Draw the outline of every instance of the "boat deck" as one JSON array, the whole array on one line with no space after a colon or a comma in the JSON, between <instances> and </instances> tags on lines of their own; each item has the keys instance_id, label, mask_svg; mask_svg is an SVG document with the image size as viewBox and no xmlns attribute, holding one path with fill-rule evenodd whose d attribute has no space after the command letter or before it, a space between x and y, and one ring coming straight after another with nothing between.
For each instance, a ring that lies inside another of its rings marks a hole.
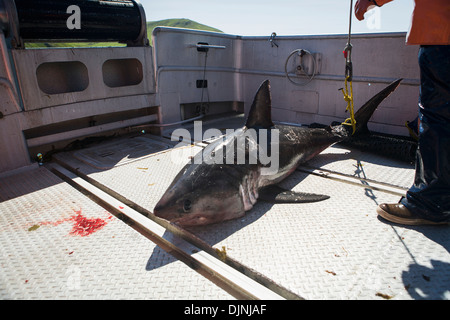
<instances>
[{"instance_id":1,"label":"boat deck","mask_svg":"<svg viewBox=\"0 0 450 320\"><path fill-rule=\"evenodd\" d=\"M450 226L431 227L427 226L408 227L392 224L379 218L375 211L378 204L385 202L397 202L412 183L414 176L414 165L335 145L327 149L314 159L299 168L281 184L285 188L330 195L330 200L307 204L273 204L260 202L242 218L218 224L184 230L153 217L151 211L177 173L189 159L185 150L199 151L207 142L181 147L169 139L171 133L169 129L162 137L145 134L123 137L87 148L56 154L53 162L0 178L0 265L0 299L210 299L217 300L249 298L254 299L450 299ZM203 127L232 128L242 125L242 119L238 117L219 122L205 123Z\"/></svg>"}]
</instances>

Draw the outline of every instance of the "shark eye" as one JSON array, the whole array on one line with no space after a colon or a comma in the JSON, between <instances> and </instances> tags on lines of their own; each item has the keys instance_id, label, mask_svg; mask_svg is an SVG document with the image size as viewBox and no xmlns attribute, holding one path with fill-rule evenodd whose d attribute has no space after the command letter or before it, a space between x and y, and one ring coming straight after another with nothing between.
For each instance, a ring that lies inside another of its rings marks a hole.
<instances>
[{"instance_id":1,"label":"shark eye","mask_svg":"<svg viewBox=\"0 0 450 320\"><path fill-rule=\"evenodd\" d=\"M191 201L187 199L187 200L184 201L184 203L183 208L185 212L189 212L191 210L192 206L192 205Z\"/></svg>"}]
</instances>

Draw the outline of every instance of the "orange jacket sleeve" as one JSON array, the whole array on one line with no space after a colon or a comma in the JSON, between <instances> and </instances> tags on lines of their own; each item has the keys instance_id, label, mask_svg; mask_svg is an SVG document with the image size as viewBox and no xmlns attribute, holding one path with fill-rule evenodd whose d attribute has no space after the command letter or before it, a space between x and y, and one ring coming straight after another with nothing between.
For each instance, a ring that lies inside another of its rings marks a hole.
<instances>
[{"instance_id":1,"label":"orange jacket sleeve","mask_svg":"<svg viewBox=\"0 0 450 320\"><path fill-rule=\"evenodd\" d=\"M413 14L412 23L407 38L407 44L420 45L450 45L450 0L415 0L415 6Z\"/></svg>"},{"instance_id":2,"label":"orange jacket sleeve","mask_svg":"<svg viewBox=\"0 0 450 320\"><path fill-rule=\"evenodd\" d=\"M413 14L412 21L407 38L407 44L418 45L450 45L450 0L415 0L415 6ZM394 0L375 0L377 5L381 6Z\"/></svg>"}]
</instances>

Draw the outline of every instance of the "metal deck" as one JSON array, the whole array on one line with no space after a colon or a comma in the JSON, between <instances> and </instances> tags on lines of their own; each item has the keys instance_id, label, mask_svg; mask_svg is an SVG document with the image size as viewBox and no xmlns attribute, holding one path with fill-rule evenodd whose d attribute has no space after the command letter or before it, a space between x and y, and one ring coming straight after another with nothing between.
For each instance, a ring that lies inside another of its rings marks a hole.
<instances>
[{"instance_id":1,"label":"metal deck","mask_svg":"<svg viewBox=\"0 0 450 320\"><path fill-rule=\"evenodd\" d=\"M149 240L45 168L41 167L0 179L0 183L0 260L0 299L210 299L233 299L232 296L166 252Z\"/></svg>"},{"instance_id":2,"label":"metal deck","mask_svg":"<svg viewBox=\"0 0 450 320\"><path fill-rule=\"evenodd\" d=\"M151 212L159 199L188 158L179 161L181 148L172 148L176 143L162 137L141 135L123 138L87 149L57 154L54 158L58 164L52 168L70 182L81 187L111 207L109 212L43 167L0 179L0 214L1 268L0 297L5 298L141 298L158 299L224 299L247 297L266 299L286 298L325 299L450 299L450 227L405 227L392 224L378 218L375 210L378 204L385 202L397 202L413 181L414 169L412 165L338 146L330 147L281 183L286 188L330 195L330 200L308 204L272 204L260 202L241 219L182 231L174 225L153 223ZM140 227L152 229L152 242L110 213L134 211L143 219ZM78 214L90 219L101 219L105 225L85 237L71 233ZM188 147L198 152L203 143ZM161 247L176 255L182 262L165 252Z\"/></svg>"}]
</instances>

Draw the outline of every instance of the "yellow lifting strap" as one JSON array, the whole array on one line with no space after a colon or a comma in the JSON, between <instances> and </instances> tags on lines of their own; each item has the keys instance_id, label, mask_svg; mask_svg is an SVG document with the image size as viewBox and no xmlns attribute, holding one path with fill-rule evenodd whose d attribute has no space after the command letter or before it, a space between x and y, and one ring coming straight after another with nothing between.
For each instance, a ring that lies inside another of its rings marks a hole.
<instances>
[{"instance_id":1,"label":"yellow lifting strap","mask_svg":"<svg viewBox=\"0 0 450 320\"><path fill-rule=\"evenodd\" d=\"M341 125L348 125L352 126L353 130L353 135L356 130L356 122L354 114L354 106L353 91L352 82L353 72L351 56L352 51L351 38L351 27L353 8L353 0L351 0L350 3L349 33L348 37L348 41L344 49L343 53L346 60L345 79L345 86L342 90L344 95L344 99L347 103L346 111L349 111L351 117L347 119Z\"/></svg>"},{"instance_id":2,"label":"yellow lifting strap","mask_svg":"<svg viewBox=\"0 0 450 320\"><path fill-rule=\"evenodd\" d=\"M354 107L353 90L352 83L351 79L349 82L350 77L346 77L345 82L345 86L343 90L342 91L344 96L344 100L347 102L347 106L346 111L350 111L350 118L348 118L341 124L343 125L347 125L352 126L353 130L352 134L354 134L356 130L356 122L354 114ZM349 93L348 87L350 87L350 91Z\"/></svg>"}]
</instances>

